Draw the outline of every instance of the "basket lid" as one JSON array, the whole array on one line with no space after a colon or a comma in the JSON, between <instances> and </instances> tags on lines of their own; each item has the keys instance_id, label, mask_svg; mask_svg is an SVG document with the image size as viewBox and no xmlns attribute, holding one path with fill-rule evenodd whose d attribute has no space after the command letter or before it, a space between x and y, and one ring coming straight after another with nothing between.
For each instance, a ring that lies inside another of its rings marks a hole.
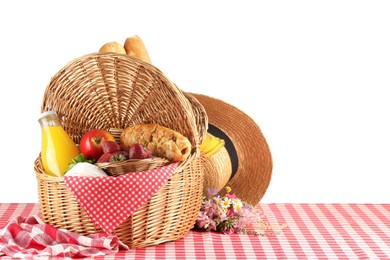
<instances>
[{"instance_id":1,"label":"basket lid","mask_svg":"<svg viewBox=\"0 0 390 260\"><path fill-rule=\"evenodd\" d=\"M186 136L194 147L199 143L193 109L179 88L174 84L156 67L132 56L115 53L92 53L75 59L68 63L52 77L45 91L40 111L56 110L64 128L75 142L79 142L83 133L91 129L105 129L116 128L123 129L131 125L143 123L156 123L172 129Z\"/></svg>"}]
</instances>

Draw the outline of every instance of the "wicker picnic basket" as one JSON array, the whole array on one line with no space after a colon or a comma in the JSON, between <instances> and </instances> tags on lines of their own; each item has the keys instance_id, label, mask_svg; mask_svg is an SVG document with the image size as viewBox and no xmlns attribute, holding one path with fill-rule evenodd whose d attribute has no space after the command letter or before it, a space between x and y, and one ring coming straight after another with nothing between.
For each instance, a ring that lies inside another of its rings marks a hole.
<instances>
[{"instance_id":1,"label":"wicker picnic basket","mask_svg":"<svg viewBox=\"0 0 390 260\"><path fill-rule=\"evenodd\" d=\"M45 91L41 111L53 110L57 111L63 127L75 142L79 142L83 133L93 128L106 129L123 129L128 126L141 123L156 123L173 129L185 135L191 142L193 149L190 157L180 163L170 179L149 201L136 211L112 233L131 248L144 247L178 239L186 235L194 225L200 207L203 185L203 172L198 147L206 132L207 124L207 116L203 108L195 98L184 93L154 66L127 55L108 53L92 53L71 61L52 77ZM35 161L34 167L38 184L40 212L45 222L60 228L65 228L83 235L100 232L100 228L95 227L88 216L68 189L63 178L50 176L44 173L40 156Z\"/></svg>"}]
</instances>

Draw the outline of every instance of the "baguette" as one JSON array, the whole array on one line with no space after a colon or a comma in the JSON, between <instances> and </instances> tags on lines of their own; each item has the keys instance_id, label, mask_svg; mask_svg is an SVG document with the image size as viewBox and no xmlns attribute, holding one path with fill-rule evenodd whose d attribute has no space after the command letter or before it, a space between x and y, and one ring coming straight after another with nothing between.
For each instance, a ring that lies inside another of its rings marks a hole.
<instances>
[{"instance_id":1,"label":"baguette","mask_svg":"<svg viewBox=\"0 0 390 260\"><path fill-rule=\"evenodd\" d=\"M171 161L184 161L191 154L191 144L187 138L179 133L169 128L156 124L140 124L128 127L121 133L120 142L121 146L124 150L128 150L132 144L141 144L147 149L152 151L153 155L165 158Z\"/></svg>"},{"instance_id":2,"label":"baguette","mask_svg":"<svg viewBox=\"0 0 390 260\"><path fill-rule=\"evenodd\" d=\"M125 39L124 48L127 54L128 55L136 57L141 59L142 60L151 64L151 60L144 44L141 38L137 35Z\"/></svg>"}]
</instances>

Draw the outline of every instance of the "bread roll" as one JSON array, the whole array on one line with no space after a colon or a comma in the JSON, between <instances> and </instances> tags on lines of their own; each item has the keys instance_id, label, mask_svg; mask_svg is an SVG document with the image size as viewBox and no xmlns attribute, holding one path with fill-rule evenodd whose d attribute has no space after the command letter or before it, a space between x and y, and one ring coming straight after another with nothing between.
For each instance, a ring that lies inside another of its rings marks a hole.
<instances>
[{"instance_id":1,"label":"bread roll","mask_svg":"<svg viewBox=\"0 0 390 260\"><path fill-rule=\"evenodd\" d=\"M104 53L109 52L113 52L117 53L126 54L126 51L124 47L120 44L116 42L109 42L105 44L100 48L99 52Z\"/></svg>"},{"instance_id":2,"label":"bread roll","mask_svg":"<svg viewBox=\"0 0 390 260\"><path fill-rule=\"evenodd\" d=\"M143 42L141 38L137 35L130 37L125 40L124 47L128 55L134 56L141 59L142 60L151 64L151 61L149 55Z\"/></svg>"},{"instance_id":3,"label":"bread roll","mask_svg":"<svg viewBox=\"0 0 390 260\"><path fill-rule=\"evenodd\" d=\"M179 133L169 128L156 124L140 124L128 127L121 133L120 140L121 145L124 150L128 150L130 146L137 143L143 145L147 149L152 151L153 155L165 158L171 161L183 161L190 155L191 151L191 144L187 138Z\"/></svg>"}]
</instances>

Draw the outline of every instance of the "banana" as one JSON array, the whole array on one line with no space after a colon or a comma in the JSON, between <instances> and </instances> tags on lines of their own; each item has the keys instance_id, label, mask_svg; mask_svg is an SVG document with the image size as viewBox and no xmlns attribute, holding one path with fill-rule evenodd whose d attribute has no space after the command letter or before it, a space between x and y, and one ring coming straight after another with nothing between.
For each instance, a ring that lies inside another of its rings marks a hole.
<instances>
[{"instance_id":1,"label":"banana","mask_svg":"<svg viewBox=\"0 0 390 260\"><path fill-rule=\"evenodd\" d=\"M225 145L225 141L217 137L216 137L209 133L207 133L205 138L201 145L200 144L200 149L205 156L208 157L214 154L218 151Z\"/></svg>"},{"instance_id":2,"label":"banana","mask_svg":"<svg viewBox=\"0 0 390 260\"><path fill-rule=\"evenodd\" d=\"M206 148L210 143L210 142L213 137L211 134L207 133L206 134L206 135L202 143L199 148L200 148L200 150L204 152Z\"/></svg>"},{"instance_id":3,"label":"banana","mask_svg":"<svg viewBox=\"0 0 390 260\"><path fill-rule=\"evenodd\" d=\"M218 144L218 138L209 133L207 133L205 139L200 148L203 153L206 153L210 151L214 146Z\"/></svg>"},{"instance_id":4,"label":"banana","mask_svg":"<svg viewBox=\"0 0 390 260\"><path fill-rule=\"evenodd\" d=\"M219 138L214 136L210 134L211 135L211 139L202 152L207 153L214 149L214 147L218 145L220 141L220 139Z\"/></svg>"},{"instance_id":5,"label":"banana","mask_svg":"<svg viewBox=\"0 0 390 260\"><path fill-rule=\"evenodd\" d=\"M214 147L214 148L206 153L205 152L205 157L209 157L213 155L219 151L225 144L225 141L221 139L219 139L219 143L215 146Z\"/></svg>"}]
</instances>

